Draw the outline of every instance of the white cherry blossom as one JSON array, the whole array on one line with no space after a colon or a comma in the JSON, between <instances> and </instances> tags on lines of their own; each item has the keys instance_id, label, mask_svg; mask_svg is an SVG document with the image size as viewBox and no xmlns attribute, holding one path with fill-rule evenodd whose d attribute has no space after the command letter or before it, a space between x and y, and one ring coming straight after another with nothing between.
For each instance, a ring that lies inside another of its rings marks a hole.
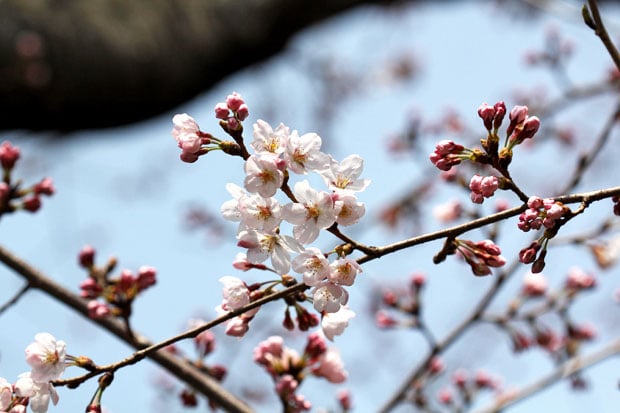
<instances>
[{"instance_id":1,"label":"white cherry blossom","mask_svg":"<svg viewBox=\"0 0 620 413\"><path fill-rule=\"evenodd\" d=\"M42 382L34 381L29 371L20 375L15 385L15 392L18 397L29 397L29 406L34 413L45 413L47 412L50 400L55 405L58 403L59 397L54 387L48 382Z\"/></svg>"},{"instance_id":2,"label":"white cherry blossom","mask_svg":"<svg viewBox=\"0 0 620 413\"><path fill-rule=\"evenodd\" d=\"M365 207L364 203L358 201L356 196L352 194L335 193L332 197L334 200L335 209L337 213L336 221L339 225L346 226L352 225L358 222L365 213Z\"/></svg>"},{"instance_id":3,"label":"white cherry blossom","mask_svg":"<svg viewBox=\"0 0 620 413\"><path fill-rule=\"evenodd\" d=\"M11 403L12 399L13 388L11 383L10 383L4 378L0 377L0 411L3 412L7 411Z\"/></svg>"},{"instance_id":4,"label":"white cherry blossom","mask_svg":"<svg viewBox=\"0 0 620 413\"><path fill-rule=\"evenodd\" d=\"M271 155L266 155L262 156L252 155L246 161L244 167L246 175L244 185L247 191L251 193L258 193L262 196L267 198L273 196L282 185L284 177L283 171L286 166L285 161Z\"/></svg>"},{"instance_id":5,"label":"white cherry blossom","mask_svg":"<svg viewBox=\"0 0 620 413\"><path fill-rule=\"evenodd\" d=\"M304 251L303 247L293 238L289 236L283 236L273 232L265 232L253 229L249 229L240 232L238 236L238 246L248 248L247 257L249 262L254 263L261 263L270 258L274 270L279 274L284 274L289 271L291 259L290 252L298 252L300 253Z\"/></svg>"},{"instance_id":6,"label":"white cherry blossom","mask_svg":"<svg viewBox=\"0 0 620 413\"><path fill-rule=\"evenodd\" d=\"M312 188L307 180L295 184L294 191L295 197L300 202L288 204L283 207L283 218L294 225L293 232L294 237L302 244L308 244L316 240L321 230L329 227L335 222L336 216L336 212L333 199L329 193L323 191L319 192Z\"/></svg>"},{"instance_id":7,"label":"white cherry blossom","mask_svg":"<svg viewBox=\"0 0 620 413\"><path fill-rule=\"evenodd\" d=\"M345 305L348 301L348 292L341 286L329 282L325 282L317 286L313 291L313 304L315 309L319 312L335 313L340 309L341 305Z\"/></svg>"},{"instance_id":8,"label":"white cherry blossom","mask_svg":"<svg viewBox=\"0 0 620 413\"><path fill-rule=\"evenodd\" d=\"M48 333L39 333L35 335L35 341L25 348L26 359L27 363L32 367L32 379L38 382L46 382L58 379L65 370L66 345L64 341L56 340L55 337Z\"/></svg>"},{"instance_id":9,"label":"white cherry blossom","mask_svg":"<svg viewBox=\"0 0 620 413\"><path fill-rule=\"evenodd\" d=\"M326 154L320 151L322 143L320 136L315 133L306 133L300 137L296 130L290 134L284 155L288 168L295 173L300 174L306 174L308 170L314 170L318 171L327 169L330 165L330 157Z\"/></svg>"},{"instance_id":10,"label":"white cherry blossom","mask_svg":"<svg viewBox=\"0 0 620 413\"><path fill-rule=\"evenodd\" d=\"M230 276L225 276L218 279L223 285L223 299L222 308L226 310L235 310L244 306L250 302L250 292L245 282L236 277Z\"/></svg>"},{"instance_id":11,"label":"white cherry blossom","mask_svg":"<svg viewBox=\"0 0 620 413\"><path fill-rule=\"evenodd\" d=\"M341 258L330 264L330 272L328 276L329 281L336 284L350 286L354 283L356 275L362 271L361 267L355 260L348 258Z\"/></svg>"},{"instance_id":12,"label":"white cherry blossom","mask_svg":"<svg viewBox=\"0 0 620 413\"><path fill-rule=\"evenodd\" d=\"M355 317L355 313L346 306L342 305L337 312L327 313L322 317L321 326L322 330L326 337L331 341L333 341L334 337L342 334L348 325L350 320Z\"/></svg>"},{"instance_id":13,"label":"white cherry blossom","mask_svg":"<svg viewBox=\"0 0 620 413\"><path fill-rule=\"evenodd\" d=\"M266 122L260 119L253 125L253 133L254 139L251 145L254 150L257 154L268 153L279 155L285 151L290 131L288 127L281 123L277 126L275 130Z\"/></svg>"},{"instance_id":14,"label":"white cherry blossom","mask_svg":"<svg viewBox=\"0 0 620 413\"><path fill-rule=\"evenodd\" d=\"M318 248L310 247L293 259L292 264L293 270L302 274L304 283L309 286L314 286L319 285L322 281L326 279L330 271L329 262L323 253Z\"/></svg>"},{"instance_id":15,"label":"white cherry blossom","mask_svg":"<svg viewBox=\"0 0 620 413\"><path fill-rule=\"evenodd\" d=\"M358 179L363 170L364 160L358 155L354 154L345 158L339 163L332 159L329 168L319 172L322 176L329 188L337 192L341 191L352 192L362 192L371 182L367 179Z\"/></svg>"}]
</instances>

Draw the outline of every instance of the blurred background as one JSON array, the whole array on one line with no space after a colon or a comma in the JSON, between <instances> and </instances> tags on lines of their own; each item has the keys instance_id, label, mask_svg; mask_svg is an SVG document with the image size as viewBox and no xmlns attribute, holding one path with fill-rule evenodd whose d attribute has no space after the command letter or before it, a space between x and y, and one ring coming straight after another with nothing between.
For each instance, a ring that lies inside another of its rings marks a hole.
<instances>
[{"instance_id":1,"label":"blurred background","mask_svg":"<svg viewBox=\"0 0 620 413\"><path fill-rule=\"evenodd\" d=\"M580 20L580 3L559 1L377 2L359 5L355 1L139 2L0 1L0 137L20 146L23 155L16 172L27 184L51 175L58 191L36 215L22 213L2 217L0 243L76 292L86 274L77 266L76 255L85 243L95 246L100 264L114 254L120 267L135 270L143 264L158 268L158 284L135 303L132 325L155 342L185 330L189 318L213 318L221 297L220 276L233 275L252 281L264 279L262 272L239 273L230 266L237 251L234 225L219 218L220 205L230 198L224 184L243 182L241 160L213 152L193 164L182 163L170 132L174 113L190 113L205 131L224 137L213 115L213 106L234 90L243 96L251 109L245 130L258 119L321 135L325 150L339 160L354 152L365 158L364 177L373 181L359 199L366 203L366 218L345 233L368 245L381 245L446 226L432 214L433 207L454 199L480 214L494 212L493 201L474 209L467 193L441 183L427 157L438 139L451 138L472 145L485 134L476 111L481 102L530 105L530 113L540 116L543 129L534 143L518 148L512 167L516 182L529 194L552 195L568 181L580 153L587 151L615 108L617 96L608 84L614 66L598 38ZM436 267L431 258L443 245L438 241L368 263L351 292L350 306L358 313L344 335L335 339L351 378L341 387L310 378L300 390L316 409L337 409L336 389L350 388L357 412L376 411L429 350L425 341L416 330L379 330L373 321L380 295L386 288L405 288L412 272L423 271L429 280L423 296L424 318L435 335L442 338L492 284L492 277L476 278L455 256ZM0 375L10 381L27 369L22 352L37 332L47 331L67 341L69 354L88 356L101 365L123 359L132 349L36 290L0 316ZM244 340L227 337L217 328L217 349L208 361L223 363L230 369L224 385L260 411L276 411L271 379L251 358L252 349L269 335L284 335L288 345L302 352L305 341L303 335L282 331L282 305L273 304L261 310ZM510 388L525 385L554 367L549 355L537 348L514 356L508 336L488 324L476 327L445 355L446 373L431 388L434 392L448 384L453 370L484 368ZM616 266L601 269L587 247L566 243L551 251L544 272L552 286L561 285L568 269L575 265L597 274L598 289L581 298L570 312L575 319L594 324L599 334L582 351L596 349L615 336L620 320L613 294L620 283ZM108 413L139 411L182 411L178 396L182 387L149 361L119 371L103 399ZM587 390L575 391L564 381L514 407L511 411L613 412L618 407L618 360L614 358L585 372ZM588 191L616 185L617 133L612 133L609 149L598 155L596 166L585 175L575 191ZM528 235L516 231L516 218L497 228L504 256L511 260L531 241ZM601 201L566 228L564 236L583 234L610 216L611 203ZM60 388L60 404L49 411L83 411L96 387L94 380L73 391ZM6 302L23 284L21 278L0 266L0 302ZM500 312L519 288L526 266L521 267L491 307ZM613 3L603 3L604 18L614 39L620 31L619 8ZM335 246L335 239L323 235L315 244L326 249ZM475 402L484 407L494 396L489 392ZM480 230L467 238L480 239L489 235ZM509 205L518 206L516 198L504 195ZM179 345L190 354L191 342ZM396 411L413 411L409 404Z\"/></svg>"}]
</instances>

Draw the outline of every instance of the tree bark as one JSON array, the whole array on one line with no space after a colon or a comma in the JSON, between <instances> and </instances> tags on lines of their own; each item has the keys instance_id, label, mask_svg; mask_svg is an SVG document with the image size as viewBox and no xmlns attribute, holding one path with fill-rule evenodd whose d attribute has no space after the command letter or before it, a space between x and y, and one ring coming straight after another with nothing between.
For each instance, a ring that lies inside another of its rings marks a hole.
<instances>
[{"instance_id":1,"label":"tree bark","mask_svg":"<svg viewBox=\"0 0 620 413\"><path fill-rule=\"evenodd\" d=\"M392 0L46 0L0 0L0 130L14 129L72 131L82 129L112 127L145 119L171 109L203 92L227 75L279 52L293 34L312 23L362 3L387 3Z\"/></svg>"}]
</instances>

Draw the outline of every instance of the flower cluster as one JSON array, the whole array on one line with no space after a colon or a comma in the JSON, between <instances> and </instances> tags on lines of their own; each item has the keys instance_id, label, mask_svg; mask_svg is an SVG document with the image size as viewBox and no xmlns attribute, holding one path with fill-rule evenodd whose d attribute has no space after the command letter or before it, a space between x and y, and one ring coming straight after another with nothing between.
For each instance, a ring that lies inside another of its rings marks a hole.
<instances>
[{"instance_id":1,"label":"flower cluster","mask_svg":"<svg viewBox=\"0 0 620 413\"><path fill-rule=\"evenodd\" d=\"M463 404L471 403L480 392L484 390L498 391L502 388L500 378L494 377L484 370L478 370L472 377L468 371L462 369L458 369L452 373L452 386L443 388L438 392L437 397L438 402L445 406L450 406L451 410L460 411L464 407Z\"/></svg>"},{"instance_id":2,"label":"flower cluster","mask_svg":"<svg viewBox=\"0 0 620 413\"><path fill-rule=\"evenodd\" d=\"M54 194L55 189L51 178L44 178L39 182L27 188L21 188L19 180L14 185L12 182L12 172L20 156L20 152L19 148L13 145L8 141L4 141L0 146L0 164L3 170L3 178L0 182L0 214L14 212L18 210L24 210L30 212L37 212L42 206L41 196L50 196Z\"/></svg>"},{"instance_id":3,"label":"flower cluster","mask_svg":"<svg viewBox=\"0 0 620 413\"><path fill-rule=\"evenodd\" d=\"M239 152L245 160L244 169L245 175L243 188L229 182L227 189L233 198L222 205L221 212L225 219L239 223L237 234L238 246L247 249L246 254L237 256L233 264L237 268L245 271L253 268L271 271L278 274L284 279L292 268L301 274L305 283L313 288L313 301L315 309L324 314L323 327L326 335L331 338L345 327L355 313L345 308L349 296L343 287L352 285L361 268L357 262L346 255L352 251L341 248L325 254L316 248L307 246L317 240L321 231L357 223L365 213L364 203L358 201L356 194L369 186L369 180L360 178L363 168L363 159L357 155L351 155L339 162L321 151L322 139L315 133L300 134L281 123L276 128L259 119L253 126L253 141L249 144L254 153L247 152L243 139L238 133L243 127L223 129L235 139L240 148ZM233 94L224 103L216 105L216 116L229 123L231 118L240 121L244 120L247 109L243 104L237 107L241 97ZM230 321L226 329L229 334L242 335L247 331L248 324L257 310L251 314L247 313ZM307 179L296 182L291 190L289 183L290 174L305 175L317 173L325 183L326 190L315 189ZM223 280L225 303L217 309L221 312L235 309L229 300L229 279ZM275 197L280 188L290 202L282 203ZM283 233L283 223L288 223L292 228L290 235ZM313 319L303 323L298 319L299 327L314 324ZM335 259L330 262L326 257L335 253ZM255 299L260 290L252 292ZM294 260L291 254L299 254Z\"/></svg>"},{"instance_id":4,"label":"flower cluster","mask_svg":"<svg viewBox=\"0 0 620 413\"><path fill-rule=\"evenodd\" d=\"M324 378L332 383L340 383L346 380L347 374L343 367L342 361L338 352L334 349L327 347L324 339L318 333L313 333L308 336L308 340L303 354L299 355L296 351L284 346L282 337L273 336L262 342L254 350L254 361L263 366L275 382L275 389L284 406L286 411L295 412L307 411L311 409L311 404L297 390L305 377L310 374L315 376Z\"/></svg>"},{"instance_id":5,"label":"flower cluster","mask_svg":"<svg viewBox=\"0 0 620 413\"><path fill-rule=\"evenodd\" d=\"M470 266L475 276L482 276L491 274L490 267L502 267L506 262L505 258L501 254L501 249L490 240L486 240L475 242L468 240L455 239L454 242L456 249Z\"/></svg>"},{"instance_id":6,"label":"flower cluster","mask_svg":"<svg viewBox=\"0 0 620 413\"><path fill-rule=\"evenodd\" d=\"M59 400L58 395L51 382L60 378L66 367L74 358L66 354L66 343L57 339L48 333L37 333L34 341L25 348L26 360L31 367L31 371L21 374L16 382L12 384L0 376L0 412L15 413L25 413L28 405L34 413L43 413L47 412L50 400L55 406Z\"/></svg>"},{"instance_id":7,"label":"flower cluster","mask_svg":"<svg viewBox=\"0 0 620 413\"><path fill-rule=\"evenodd\" d=\"M140 266L137 275L126 269L116 277L110 277L116 265L116 260L112 257L104 267L98 267L94 264L95 252L94 247L86 246L79 252L78 259L79 264L88 271L88 278L80 283L80 296L90 300L88 304L90 318L100 318L110 315L118 316L127 319L131 313L131 305L137 295L156 283L156 269L149 266Z\"/></svg>"},{"instance_id":8,"label":"flower cluster","mask_svg":"<svg viewBox=\"0 0 620 413\"><path fill-rule=\"evenodd\" d=\"M563 217L566 213L570 211L568 207L561 203L549 198L543 199L539 197L533 196L529 198L527 203L528 209L520 214L518 226L522 231L526 232L532 229L538 230L543 226L546 228L551 228L555 226L556 221Z\"/></svg>"},{"instance_id":9,"label":"flower cluster","mask_svg":"<svg viewBox=\"0 0 620 413\"><path fill-rule=\"evenodd\" d=\"M420 321L419 316L421 312L421 292L426 282L426 275L421 272L416 272L410 276L410 280L409 287L406 292L388 290L382 294L382 303L387 309L398 313L405 317L402 319L398 319L390 314L389 312L383 309L379 309L375 314L375 323L380 328L385 328L404 327L415 328L420 327Z\"/></svg>"}]
</instances>

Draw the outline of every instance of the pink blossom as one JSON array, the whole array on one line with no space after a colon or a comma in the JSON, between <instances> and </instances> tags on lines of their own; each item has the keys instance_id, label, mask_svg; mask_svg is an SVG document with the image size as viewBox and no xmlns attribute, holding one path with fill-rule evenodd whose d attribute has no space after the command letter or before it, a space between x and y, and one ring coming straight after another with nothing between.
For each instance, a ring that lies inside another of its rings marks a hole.
<instances>
[{"instance_id":1,"label":"pink blossom","mask_svg":"<svg viewBox=\"0 0 620 413\"><path fill-rule=\"evenodd\" d=\"M288 168L295 173L300 174L306 174L308 170L320 171L329 168L331 159L328 155L320 151L322 143L320 136L315 133L307 133L301 136L294 130L289 136L287 146L284 155Z\"/></svg>"},{"instance_id":2,"label":"pink blossom","mask_svg":"<svg viewBox=\"0 0 620 413\"><path fill-rule=\"evenodd\" d=\"M253 354L254 361L260 364L264 365L268 365L273 358L280 358L283 353L283 338L280 336L271 336L264 341L260 342L258 346L254 349Z\"/></svg>"},{"instance_id":3,"label":"pink blossom","mask_svg":"<svg viewBox=\"0 0 620 413\"><path fill-rule=\"evenodd\" d=\"M39 333L35 335L35 341L25 348L26 359L27 363L32 367L32 379L39 382L45 382L58 379L65 370L66 345L64 341L56 340L56 338L48 333Z\"/></svg>"},{"instance_id":4,"label":"pink blossom","mask_svg":"<svg viewBox=\"0 0 620 413\"><path fill-rule=\"evenodd\" d=\"M444 223L448 223L457 219L460 217L463 211L462 205L459 200L452 200L434 207L432 212L434 217L439 221Z\"/></svg>"},{"instance_id":5,"label":"pink blossom","mask_svg":"<svg viewBox=\"0 0 620 413\"><path fill-rule=\"evenodd\" d=\"M263 156L252 155L246 161L244 166L246 175L244 185L247 191L251 193L258 193L262 196L267 198L273 196L282 185L284 177L283 171L285 167L284 161L271 155Z\"/></svg>"},{"instance_id":6,"label":"pink blossom","mask_svg":"<svg viewBox=\"0 0 620 413\"><path fill-rule=\"evenodd\" d=\"M350 258L341 258L330 264L330 272L328 276L329 281L335 284L349 286L353 285L356 275L362 271L361 266L354 260Z\"/></svg>"},{"instance_id":7,"label":"pink blossom","mask_svg":"<svg viewBox=\"0 0 620 413\"><path fill-rule=\"evenodd\" d=\"M290 132L288 127L281 123L277 126L275 130L266 122L259 119L253 126L253 133L254 139L251 145L257 154L262 154L266 153L278 155L283 153L286 149L288 139Z\"/></svg>"},{"instance_id":8,"label":"pink blossom","mask_svg":"<svg viewBox=\"0 0 620 413\"><path fill-rule=\"evenodd\" d=\"M250 292L245 282L235 277L229 276L225 276L218 279L223 285L223 298L222 309L232 311L242 307L250 303Z\"/></svg>"},{"instance_id":9,"label":"pink blossom","mask_svg":"<svg viewBox=\"0 0 620 413\"><path fill-rule=\"evenodd\" d=\"M534 274L529 272L524 275L522 286L522 295L526 297L532 297L541 296L545 294L548 286L547 282L545 278L542 274Z\"/></svg>"},{"instance_id":10,"label":"pink blossom","mask_svg":"<svg viewBox=\"0 0 620 413\"><path fill-rule=\"evenodd\" d=\"M321 328L326 337L331 341L333 341L334 337L342 334L348 325L350 320L355 317L355 313L346 306L342 305L337 312L327 312L323 317L321 321Z\"/></svg>"},{"instance_id":11,"label":"pink blossom","mask_svg":"<svg viewBox=\"0 0 620 413\"><path fill-rule=\"evenodd\" d=\"M573 267L569 269L566 281L566 288L573 290L582 290L594 288L596 284L596 280L592 274L587 273L580 268L576 267Z\"/></svg>"},{"instance_id":12,"label":"pink blossom","mask_svg":"<svg viewBox=\"0 0 620 413\"><path fill-rule=\"evenodd\" d=\"M330 347L319 359L318 365L313 367L312 371L315 376L326 378L330 383L343 383L347 378L347 373L344 369L344 365L338 351Z\"/></svg>"},{"instance_id":13,"label":"pink blossom","mask_svg":"<svg viewBox=\"0 0 620 413\"><path fill-rule=\"evenodd\" d=\"M81 288L80 296L84 298L88 298L93 299L98 297L103 291L103 287L98 284L97 281L90 277L80 283L79 287Z\"/></svg>"},{"instance_id":14,"label":"pink blossom","mask_svg":"<svg viewBox=\"0 0 620 413\"><path fill-rule=\"evenodd\" d=\"M345 194L336 192L332 196L334 203L336 214L336 221L339 225L346 226L352 225L358 222L365 213L365 208L364 203L358 201L355 195L351 194Z\"/></svg>"},{"instance_id":15,"label":"pink blossom","mask_svg":"<svg viewBox=\"0 0 620 413\"><path fill-rule=\"evenodd\" d=\"M334 313L340 310L341 306L346 304L348 300L348 294L345 289L338 285L328 282L324 282L314 288L313 293L313 304L315 309L320 312Z\"/></svg>"},{"instance_id":16,"label":"pink blossom","mask_svg":"<svg viewBox=\"0 0 620 413\"><path fill-rule=\"evenodd\" d=\"M445 405L451 405L454 401L454 396L452 392L449 388L445 388L440 390L437 396L438 401L442 404Z\"/></svg>"},{"instance_id":17,"label":"pink blossom","mask_svg":"<svg viewBox=\"0 0 620 413\"><path fill-rule=\"evenodd\" d=\"M85 245L80 251L78 257L78 261L81 266L85 268L90 268L94 265L95 249L89 245Z\"/></svg>"},{"instance_id":18,"label":"pink blossom","mask_svg":"<svg viewBox=\"0 0 620 413\"><path fill-rule=\"evenodd\" d=\"M316 286L326 279L330 272L329 262L323 253L318 248L310 247L293 259L292 264L293 270L301 274L302 274L304 283L309 286Z\"/></svg>"},{"instance_id":19,"label":"pink blossom","mask_svg":"<svg viewBox=\"0 0 620 413\"><path fill-rule=\"evenodd\" d=\"M192 117L185 113L181 114L178 114L173 117L173 121L174 127L171 133L177 142L178 146L185 152L192 154L196 154L201 148L202 140L199 127L197 123Z\"/></svg>"},{"instance_id":20,"label":"pink blossom","mask_svg":"<svg viewBox=\"0 0 620 413\"><path fill-rule=\"evenodd\" d=\"M354 154L347 157L339 163L332 159L328 168L319 172L329 188L337 192L341 192L350 193L363 191L371 182L367 179L359 179L363 169L364 160L358 155Z\"/></svg>"}]
</instances>

